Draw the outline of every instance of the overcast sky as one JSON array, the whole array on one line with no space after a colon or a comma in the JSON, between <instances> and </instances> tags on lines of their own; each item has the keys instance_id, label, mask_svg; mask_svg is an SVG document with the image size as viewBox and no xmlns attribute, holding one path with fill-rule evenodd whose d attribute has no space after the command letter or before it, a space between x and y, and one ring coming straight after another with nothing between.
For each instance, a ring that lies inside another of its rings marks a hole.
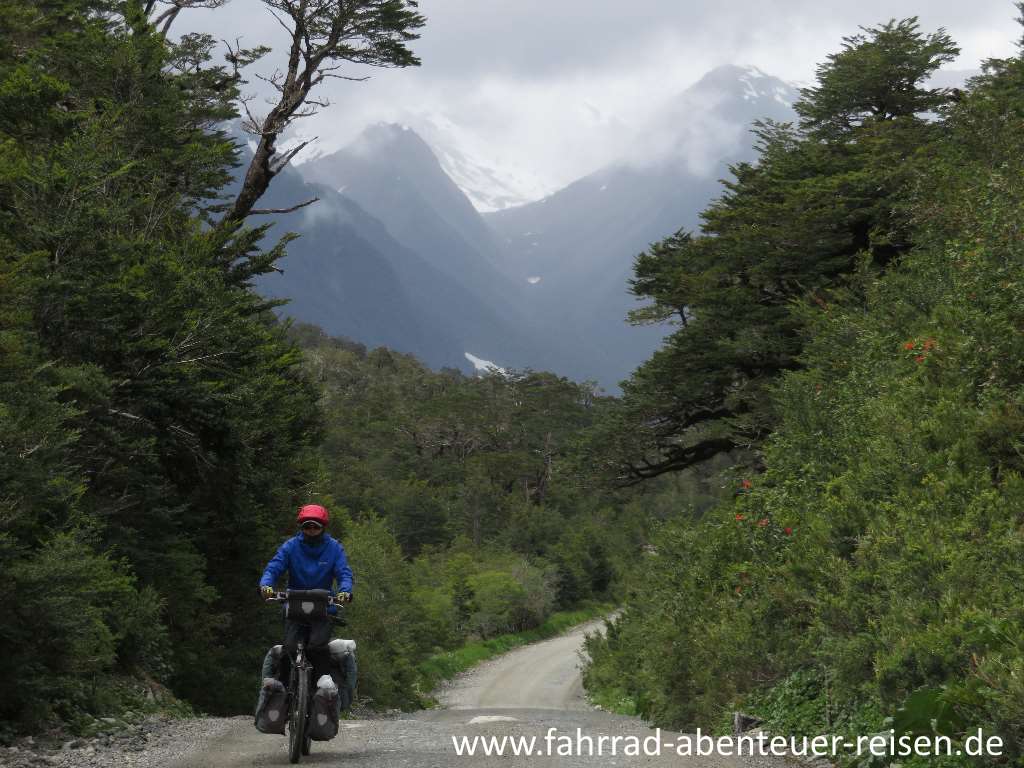
<instances>
[{"instance_id":1,"label":"overcast sky","mask_svg":"<svg viewBox=\"0 0 1024 768\"><path fill-rule=\"evenodd\" d=\"M788 81L811 82L816 64L841 47L842 36L857 33L857 27L918 14L923 31L945 27L963 50L951 69L975 69L982 58L1013 55L1021 32L1011 0L844 0L631 0L421 0L420 10L428 20L413 48L422 60L422 67L376 71L367 83L332 81L327 92L333 105L302 125L301 133L320 136L321 149L329 150L347 142L369 122L388 121L417 125L430 116L460 133L459 143L491 164L535 178L551 190L621 155L622 128L640 125L664 102L700 78L707 70L722 64L749 64ZM224 9L183 12L173 31L205 31L250 45L264 43L281 47L283 33L258 0L232 0Z\"/></svg>"}]
</instances>

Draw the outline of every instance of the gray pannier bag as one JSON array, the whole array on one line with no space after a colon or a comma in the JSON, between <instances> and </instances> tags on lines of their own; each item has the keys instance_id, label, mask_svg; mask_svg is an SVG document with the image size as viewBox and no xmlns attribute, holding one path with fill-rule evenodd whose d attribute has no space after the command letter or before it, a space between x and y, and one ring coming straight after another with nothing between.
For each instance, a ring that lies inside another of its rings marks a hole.
<instances>
[{"instance_id":1,"label":"gray pannier bag","mask_svg":"<svg viewBox=\"0 0 1024 768\"><path fill-rule=\"evenodd\" d=\"M332 670L332 677L339 691L339 709L348 711L354 700L357 677L357 668L355 656L356 644L354 640L336 639L330 642L328 646L331 654Z\"/></svg>"},{"instance_id":2,"label":"gray pannier bag","mask_svg":"<svg viewBox=\"0 0 1024 768\"><path fill-rule=\"evenodd\" d=\"M325 741L332 739L337 735L339 724L339 691L334 681L330 675L324 675L317 681L317 689L313 696L311 710L309 715L308 734L312 740Z\"/></svg>"},{"instance_id":3,"label":"gray pannier bag","mask_svg":"<svg viewBox=\"0 0 1024 768\"><path fill-rule=\"evenodd\" d=\"M255 727L261 732L271 734L284 734L288 717L287 706L287 692L284 685L275 678L269 677L264 679L255 713Z\"/></svg>"}]
</instances>

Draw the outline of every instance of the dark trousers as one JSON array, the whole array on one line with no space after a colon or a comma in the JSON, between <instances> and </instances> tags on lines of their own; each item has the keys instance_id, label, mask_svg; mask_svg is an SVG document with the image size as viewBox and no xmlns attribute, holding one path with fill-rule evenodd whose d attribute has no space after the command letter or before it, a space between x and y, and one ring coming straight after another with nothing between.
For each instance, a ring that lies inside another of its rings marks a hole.
<instances>
[{"instance_id":1,"label":"dark trousers","mask_svg":"<svg viewBox=\"0 0 1024 768\"><path fill-rule=\"evenodd\" d=\"M300 640L304 642L305 653L314 670L313 687L322 675L331 673L330 654L327 646L331 639L332 624L329 618L308 623L304 623L285 619L285 648L288 664L282 664L282 682L287 684L290 673L290 660L295 658Z\"/></svg>"}]
</instances>

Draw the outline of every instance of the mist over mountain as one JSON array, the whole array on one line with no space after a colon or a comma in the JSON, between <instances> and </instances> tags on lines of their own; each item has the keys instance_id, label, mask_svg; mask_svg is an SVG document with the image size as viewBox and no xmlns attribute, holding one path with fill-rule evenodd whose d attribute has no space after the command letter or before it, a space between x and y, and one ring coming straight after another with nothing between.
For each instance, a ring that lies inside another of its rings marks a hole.
<instances>
[{"instance_id":1,"label":"mist over mountain","mask_svg":"<svg viewBox=\"0 0 1024 768\"><path fill-rule=\"evenodd\" d=\"M305 179L330 187L354 201L370 214L385 221L390 232L399 242L425 253L438 253L435 265L463 281L475 284L483 280L501 279L493 272L499 249L494 235L481 219L467 197L443 170L431 148L410 128L390 124L379 124L368 127L350 146L299 168Z\"/></svg>"},{"instance_id":2,"label":"mist over mountain","mask_svg":"<svg viewBox=\"0 0 1024 768\"><path fill-rule=\"evenodd\" d=\"M628 291L634 256L681 227L697 229L699 212L719 191L718 179L726 173L728 163L752 157L750 123L759 118L791 119L795 89L753 68L720 67L670 101L615 162L540 200L481 214L449 173L458 142L450 139L441 156L412 128L389 124L370 125L351 145L288 171L272 188L272 206L285 206L316 193L322 200L277 224L302 233L282 263L284 274L264 278L259 288L268 295L293 299L283 312L370 345L383 344L418 355L432 366L455 365L469 371L477 357L505 368L549 369L578 380L595 380L610 391L658 346L669 327L632 327L625 322L626 313L638 305ZM459 182L473 185L473 200L483 207L498 207L503 197L492 168L475 166L480 147L471 147L460 158ZM432 131L435 143L444 124L435 120Z\"/></svg>"},{"instance_id":3,"label":"mist over mountain","mask_svg":"<svg viewBox=\"0 0 1024 768\"><path fill-rule=\"evenodd\" d=\"M289 299L281 314L319 325L331 333L343 335L371 346L383 346L414 354L432 367L455 366L469 373L475 369L464 353L491 351L504 358L520 360L527 355L530 347L525 334L488 304L484 298L419 253L398 241L386 226L349 197L322 185L309 184L292 169L284 170L261 203L269 207L286 207L316 195L320 201L293 213L277 216L270 236L278 237L290 231L302 234L288 246L288 255L278 263L282 273L262 276L256 288L267 297Z\"/></svg>"},{"instance_id":4,"label":"mist over mountain","mask_svg":"<svg viewBox=\"0 0 1024 768\"><path fill-rule=\"evenodd\" d=\"M634 256L681 228L698 229L698 212L721 191L718 179L726 175L728 163L753 157L750 123L760 118L791 120L795 89L755 69L728 66L715 69L673 101L645 131L643 140L625 150L622 159L538 202L485 215L487 221L499 235L507 255L502 264L506 274L531 286L528 305L533 316L570 337L584 351L582 368L563 371L577 378L595 378L607 387L615 385L654 351L669 328L665 327L630 327L625 321L626 312L639 306L628 290Z\"/></svg>"},{"instance_id":5,"label":"mist over mountain","mask_svg":"<svg viewBox=\"0 0 1024 768\"><path fill-rule=\"evenodd\" d=\"M477 211L489 212L525 204L542 198L558 189L541 179L537 173L508 157L488 139L470 132L442 114L411 116L410 125L432 149L444 171L468 198Z\"/></svg>"}]
</instances>

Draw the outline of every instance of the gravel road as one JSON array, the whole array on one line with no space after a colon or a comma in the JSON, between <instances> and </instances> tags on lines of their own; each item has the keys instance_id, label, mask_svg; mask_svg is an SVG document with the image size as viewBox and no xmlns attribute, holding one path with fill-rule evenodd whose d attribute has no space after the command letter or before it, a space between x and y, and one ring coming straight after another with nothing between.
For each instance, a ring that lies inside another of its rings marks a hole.
<instances>
[{"instance_id":1,"label":"gravel road","mask_svg":"<svg viewBox=\"0 0 1024 768\"><path fill-rule=\"evenodd\" d=\"M674 752L677 734L661 733L662 755L633 757L623 753L630 739L648 739L656 733L638 720L591 709L583 697L578 666L584 631L601 628L598 621L563 636L527 646L479 666L459 678L437 694L444 708L384 718L343 721L337 738L330 742L313 744L312 755L302 759L302 764L380 768L438 768L457 765L511 768L581 768L585 766L675 766L683 768L781 768L792 765L783 760L720 757L680 757ZM85 755L80 749L63 750L50 756L50 761L8 763L27 766L46 765L124 768L246 768L288 765L286 738L261 734L253 729L251 717L187 721L159 732L137 752L120 751L114 746ZM452 737L536 737L531 755L458 755ZM564 755L559 752L577 744L577 728L582 736L583 754ZM586 737L590 738L595 753L600 739L604 737L603 755L587 754ZM557 728L549 750L544 738L551 728ZM620 737L615 756L609 754L612 737ZM184 729L176 739L174 728Z\"/></svg>"},{"instance_id":2,"label":"gravel road","mask_svg":"<svg viewBox=\"0 0 1024 768\"><path fill-rule=\"evenodd\" d=\"M585 633L600 631L603 627L603 620L597 620L581 626L569 633L549 640L521 647L502 656L479 665L439 692L438 699L446 709L542 708L564 710L588 711L592 709L586 701L579 671L579 654Z\"/></svg>"}]
</instances>

